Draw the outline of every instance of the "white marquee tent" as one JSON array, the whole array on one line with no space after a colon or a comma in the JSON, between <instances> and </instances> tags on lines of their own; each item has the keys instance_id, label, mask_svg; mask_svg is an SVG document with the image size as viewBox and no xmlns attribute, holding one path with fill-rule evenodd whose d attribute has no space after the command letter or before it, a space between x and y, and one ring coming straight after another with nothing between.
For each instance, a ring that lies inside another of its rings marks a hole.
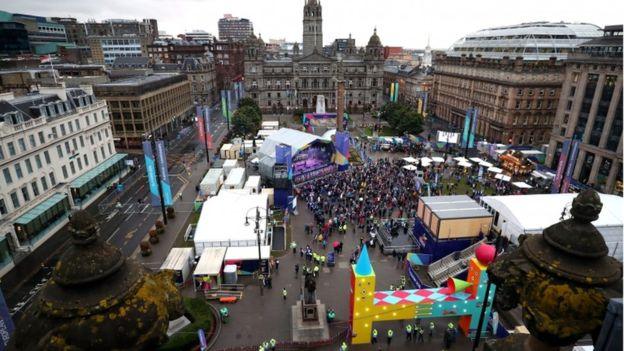
<instances>
[{"instance_id":1,"label":"white marquee tent","mask_svg":"<svg viewBox=\"0 0 624 351\"><path fill-rule=\"evenodd\" d=\"M558 222L564 209L569 212L573 200L578 194L546 194L524 195L492 196L483 196L480 203L494 214L494 228L501 230L502 235L508 237L512 243L518 245L518 237L522 234L541 234L545 228ZM614 195L600 194L603 207L598 219L592 223L602 234L609 249L609 254L622 262L622 250L624 214L624 198Z\"/></svg>"},{"instance_id":2,"label":"white marquee tent","mask_svg":"<svg viewBox=\"0 0 624 351\"><path fill-rule=\"evenodd\" d=\"M199 220L196 229L194 239L196 255L201 255L204 249L210 247L251 246L257 245L257 237L254 231L255 224L252 218L246 226L246 216L255 216L254 207L267 208L268 202L268 197L265 193L257 194L242 193L230 191L222 191L216 196L210 198L204 202ZM266 227L266 220L262 219L259 224L261 231L261 241L265 243ZM260 209L262 217L267 215Z\"/></svg>"}]
</instances>

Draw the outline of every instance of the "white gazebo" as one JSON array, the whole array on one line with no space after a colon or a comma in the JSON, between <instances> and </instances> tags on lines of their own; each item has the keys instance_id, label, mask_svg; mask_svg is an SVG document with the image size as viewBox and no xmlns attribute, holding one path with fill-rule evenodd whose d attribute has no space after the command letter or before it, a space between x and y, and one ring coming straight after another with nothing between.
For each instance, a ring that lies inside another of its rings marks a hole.
<instances>
[{"instance_id":1,"label":"white gazebo","mask_svg":"<svg viewBox=\"0 0 624 351\"><path fill-rule=\"evenodd\" d=\"M418 161L418 159L414 158L410 156L408 157L403 158L404 161L408 163L417 163Z\"/></svg>"},{"instance_id":2,"label":"white gazebo","mask_svg":"<svg viewBox=\"0 0 624 351\"><path fill-rule=\"evenodd\" d=\"M409 164L411 165L407 165L403 166L403 168L409 171L413 171L417 170L417 167L413 165Z\"/></svg>"},{"instance_id":3,"label":"white gazebo","mask_svg":"<svg viewBox=\"0 0 624 351\"><path fill-rule=\"evenodd\" d=\"M501 168L495 167L491 167L486 171L493 173L502 173L503 170Z\"/></svg>"}]
</instances>

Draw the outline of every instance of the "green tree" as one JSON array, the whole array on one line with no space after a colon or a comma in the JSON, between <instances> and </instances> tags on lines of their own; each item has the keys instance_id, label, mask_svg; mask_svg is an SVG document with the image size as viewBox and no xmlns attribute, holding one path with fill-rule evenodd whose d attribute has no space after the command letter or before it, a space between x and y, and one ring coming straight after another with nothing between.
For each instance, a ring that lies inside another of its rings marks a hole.
<instances>
[{"instance_id":1,"label":"green tree","mask_svg":"<svg viewBox=\"0 0 624 351\"><path fill-rule=\"evenodd\" d=\"M398 134L402 134L406 133L411 134L418 134L423 131L422 124L422 116L412 107L403 103L388 103L381 108L381 119L387 121L391 128L395 130Z\"/></svg>"},{"instance_id":2,"label":"green tree","mask_svg":"<svg viewBox=\"0 0 624 351\"><path fill-rule=\"evenodd\" d=\"M249 97L245 97L239 101L239 106L237 107L241 108L247 106L254 108L254 111L255 109L260 116L262 113L258 105L255 100Z\"/></svg>"},{"instance_id":3,"label":"green tree","mask_svg":"<svg viewBox=\"0 0 624 351\"><path fill-rule=\"evenodd\" d=\"M256 135L261 125L262 120L262 116L254 107L250 106L243 106L237 109L232 118L232 130L234 135L240 136L244 137L248 135Z\"/></svg>"}]
</instances>

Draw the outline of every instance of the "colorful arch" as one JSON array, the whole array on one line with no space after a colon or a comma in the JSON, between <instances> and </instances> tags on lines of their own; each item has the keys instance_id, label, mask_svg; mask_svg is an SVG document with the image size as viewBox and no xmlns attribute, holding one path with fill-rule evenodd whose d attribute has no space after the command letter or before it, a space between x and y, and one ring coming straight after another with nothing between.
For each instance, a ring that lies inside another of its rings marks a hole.
<instances>
[{"instance_id":1,"label":"colorful arch","mask_svg":"<svg viewBox=\"0 0 624 351\"><path fill-rule=\"evenodd\" d=\"M470 262L467 282L456 279L450 279L450 285L444 288L422 289L390 291L375 291L376 277L365 246L356 264L352 266L350 300L350 321L352 333L351 344L366 344L371 342L372 326L374 322L396 320L436 318L454 316L460 316L459 326L465 336L469 336L477 331L479 318L485 293L487 280L486 265L473 258ZM489 315L496 287L492 285L488 299L490 303L486 310L486 316ZM482 329L484 332L488 323L483 323Z\"/></svg>"}]
</instances>

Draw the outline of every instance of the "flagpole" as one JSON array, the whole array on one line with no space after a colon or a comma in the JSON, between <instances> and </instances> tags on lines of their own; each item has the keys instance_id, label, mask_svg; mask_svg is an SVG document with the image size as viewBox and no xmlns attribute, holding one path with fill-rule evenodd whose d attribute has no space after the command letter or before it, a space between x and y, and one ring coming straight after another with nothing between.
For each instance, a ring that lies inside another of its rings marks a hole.
<instances>
[{"instance_id":1,"label":"flagpole","mask_svg":"<svg viewBox=\"0 0 624 351\"><path fill-rule=\"evenodd\" d=\"M51 72L53 76L55 85L59 83L57 83L56 74L54 72L53 62L51 56L51 54L48 54L48 58L50 63L51 71Z\"/></svg>"}]
</instances>

